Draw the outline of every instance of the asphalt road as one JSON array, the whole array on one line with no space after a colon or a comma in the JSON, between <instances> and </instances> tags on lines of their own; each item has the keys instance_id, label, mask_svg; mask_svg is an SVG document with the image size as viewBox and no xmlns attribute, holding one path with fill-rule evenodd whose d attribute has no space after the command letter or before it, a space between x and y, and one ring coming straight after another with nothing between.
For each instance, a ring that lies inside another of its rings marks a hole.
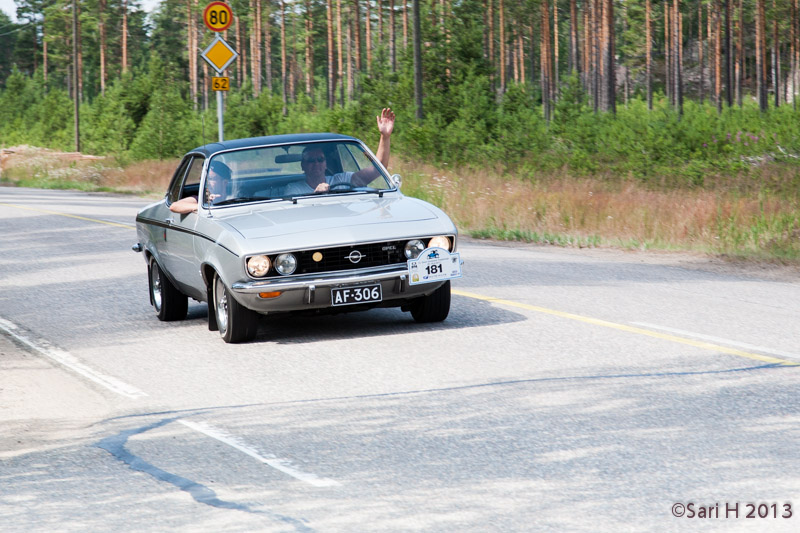
<instances>
[{"instance_id":1,"label":"asphalt road","mask_svg":"<svg viewBox=\"0 0 800 533\"><path fill-rule=\"evenodd\" d=\"M800 327L800 273L785 272L776 280L695 257L462 242L464 277L455 281L451 316L442 324L420 325L399 310L388 309L319 318L263 318L255 343L228 346L206 327L206 306L192 302L187 321L161 324L148 304L145 260L129 249L136 240L133 216L148 200L129 196L0 188L0 531L461 531L800 531Z\"/></svg>"}]
</instances>

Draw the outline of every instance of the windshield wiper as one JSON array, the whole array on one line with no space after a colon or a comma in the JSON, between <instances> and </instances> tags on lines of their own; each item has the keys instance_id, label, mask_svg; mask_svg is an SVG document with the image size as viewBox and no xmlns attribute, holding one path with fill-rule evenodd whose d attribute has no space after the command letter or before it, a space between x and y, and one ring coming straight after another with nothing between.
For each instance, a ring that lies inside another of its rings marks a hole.
<instances>
[{"instance_id":1,"label":"windshield wiper","mask_svg":"<svg viewBox=\"0 0 800 533\"><path fill-rule=\"evenodd\" d=\"M259 201L270 200L273 198L267 197L235 197L213 204L214 207L225 205L229 205L234 204L255 201Z\"/></svg>"}]
</instances>

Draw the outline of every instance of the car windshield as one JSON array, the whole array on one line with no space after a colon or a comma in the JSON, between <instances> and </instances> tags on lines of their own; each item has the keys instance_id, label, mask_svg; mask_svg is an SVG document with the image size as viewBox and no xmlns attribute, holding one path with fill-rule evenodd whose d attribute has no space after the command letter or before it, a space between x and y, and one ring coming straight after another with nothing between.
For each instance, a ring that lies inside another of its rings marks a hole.
<instances>
[{"instance_id":1,"label":"car windshield","mask_svg":"<svg viewBox=\"0 0 800 533\"><path fill-rule=\"evenodd\" d=\"M288 199L312 195L336 195L346 193L378 193L394 188L389 179L359 143L350 141L302 143L286 145L251 148L221 153L211 158L204 190L204 204L217 206L267 200Z\"/></svg>"}]
</instances>

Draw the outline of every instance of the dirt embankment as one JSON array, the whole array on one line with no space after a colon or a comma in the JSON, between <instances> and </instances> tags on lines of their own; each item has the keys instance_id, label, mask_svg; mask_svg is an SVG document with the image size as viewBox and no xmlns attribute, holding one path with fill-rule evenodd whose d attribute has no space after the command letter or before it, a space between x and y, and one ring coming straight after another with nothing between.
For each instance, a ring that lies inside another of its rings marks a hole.
<instances>
[{"instance_id":1,"label":"dirt embankment","mask_svg":"<svg viewBox=\"0 0 800 533\"><path fill-rule=\"evenodd\" d=\"M104 157L85 154L78 152L62 152L36 147L25 145L11 147L0 149L0 176L2 176L3 171L14 167L23 163L37 157L49 160L54 160L66 163L81 161L91 161L104 159Z\"/></svg>"}]
</instances>

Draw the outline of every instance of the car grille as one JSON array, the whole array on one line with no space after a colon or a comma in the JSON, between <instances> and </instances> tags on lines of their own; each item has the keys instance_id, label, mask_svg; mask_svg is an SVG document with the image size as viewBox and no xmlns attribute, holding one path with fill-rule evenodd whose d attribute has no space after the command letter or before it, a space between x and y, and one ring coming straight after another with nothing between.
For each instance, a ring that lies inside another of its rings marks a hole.
<instances>
[{"instance_id":1,"label":"car grille","mask_svg":"<svg viewBox=\"0 0 800 533\"><path fill-rule=\"evenodd\" d=\"M310 274L322 272L342 271L406 263L404 248L407 241L389 241L365 244L359 244L299 252L295 254L298 260L298 267L294 275ZM321 254L321 259L317 261L313 260L316 253ZM356 259L360 255L360 260L353 262L351 258Z\"/></svg>"}]
</instances>

